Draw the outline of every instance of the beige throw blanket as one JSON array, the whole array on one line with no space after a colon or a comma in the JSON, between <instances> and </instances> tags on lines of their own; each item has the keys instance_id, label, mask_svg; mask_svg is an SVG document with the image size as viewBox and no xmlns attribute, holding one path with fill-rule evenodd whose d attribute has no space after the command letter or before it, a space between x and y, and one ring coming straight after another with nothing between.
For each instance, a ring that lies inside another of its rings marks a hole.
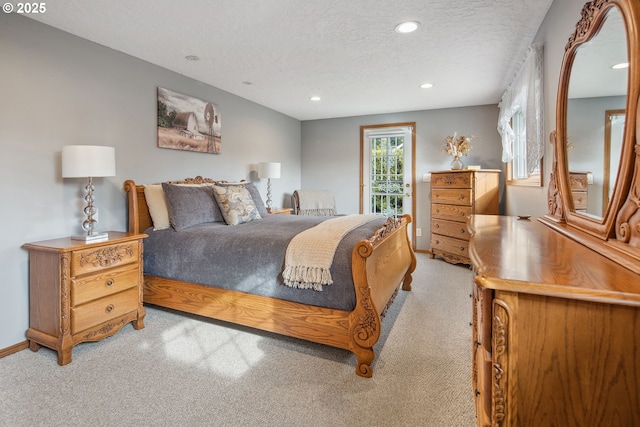
<instances>
[{"instance_id":1,"label":"beige throw blanket","mask_svg":"<svg viewBox=\"0 0 640 427\"><path fill-rule=\"evenodd\" d=\"M330 270L337 247L344 235L359 226L379 218L379 215L348 215L330 219L298 234L289 242L285 257L285 267L283 273L285 284L295 288L321 290L323 285L329 285L333 283Z\"/></svg>"},{"instance_id":2,"label":"beige throw blanket","mask_svg":"<svg viewBox=\"0 0 640 427\"><path fill-rule=\"evenodd\" d=\"M298 215L325 216L329 216L336 215L335 202L334 196L330 191L324 190L295 190L299 208Z\"/></svg>"}]
</instances>

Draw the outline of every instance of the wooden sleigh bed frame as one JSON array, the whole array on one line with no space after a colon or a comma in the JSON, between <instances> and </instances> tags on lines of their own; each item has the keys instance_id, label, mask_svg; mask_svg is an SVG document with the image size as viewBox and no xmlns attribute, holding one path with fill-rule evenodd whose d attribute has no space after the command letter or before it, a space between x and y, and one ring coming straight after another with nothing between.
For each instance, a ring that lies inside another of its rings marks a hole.
<instances>
[{"instance_id":1,"label":"wooden sleigh bed frame","mask_svg":"<svg viewBox=\"0 0 640 427\"><path fill-rule=\"evenodd\" d=\"M398 220L390 220L369 239L358 242L352 252L352 272L356 293L356 307L351 311L326 308L164 278L144 275L144 303L172 309L267 331L348 350L355 354L357 360L356 374L363 377L371 377L373 372L371 365L375 357L373 347L379 338L381 330L381 318L402 285L403 290L411 291L412 274L416 265L416 259L408 237L407 227L411 220L410 215L405 215ZM137 185L130 179L123 184L128 198L128 232L141 233L153 225L146 201L143 185ZM190 179L182 182L194 182Z\"/></svg>"}]
</instances>

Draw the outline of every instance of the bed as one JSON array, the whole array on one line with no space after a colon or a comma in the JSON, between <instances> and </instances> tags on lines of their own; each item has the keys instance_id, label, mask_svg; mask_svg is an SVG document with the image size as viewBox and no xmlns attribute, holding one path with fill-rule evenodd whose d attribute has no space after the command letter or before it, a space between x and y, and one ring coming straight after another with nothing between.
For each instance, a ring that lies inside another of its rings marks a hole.
<instances>
[{"instance_id":1,"label":"bed","mask_svg":"<svg viewBox=\"0 0 640 427\"><path fill-rule=\"evenodd\" d=\"M267 227L275 227L277 235L308 228L308 221L325 221L326 217L316 219L284 215L268 215L259 221L238 226L195 225L178 232L171 230L155 231L143 185L127 179L123 189L127 192L129 232L150 234L144 244L145 269L144 274L144 303L255 328L348 350L356 356L356 374L363 377L372 377L372 364L375 356L373 348L380 335L382 318L400 288L409 292L416 260L408 238L407 227L411 220L409 214L397 219L383 219L378 228L372 229L376 222L371 222L349 232L341 242L335 258L345 258L343 269L351 277L335 273L335 281L330 287L332 292L340 288L352 296L353 302L318 302L312 298L329 296L330 292L318 292L307 289L292 289L283 285L277 288L286 295L268 296L258 291L248 290L246 285L249 280L229 278L219 279L222 283L206 285L204 279L198 276L175 278L173 273L155 269L172 262L161 259L159 247L176 247L179 254L184 258L177 263L178 267L187 263L196 255L187 255L183 248L158 241L163 232L175 238L179 235L191 239L202 239L204 243L195 243L190 246L207 245L203 236L210 232L221 234L246 230L248 237L224 243L221 237L216 239L219 245L228 245L228 252L239 259L243 253L248 269L258 269L262 258L266 264L276 264L282 269L283 259L273 261L279 249L272 243L251 244ZM216 181L197 177L173 183L199 185ZM366 238L351 242L356 232L362 233L362 229L368 231ZM282 277L273 271L262 275L272 275L274 281L282 281ZM198 254L211 252L209 247L202 246ZM224 271L220 269L208 274L213 277ZM288 297L295 294L304 296L297 299ZM241 240L247 240L250 244L242 246ZM259 282L257 273L251 282ZM345 252L345 257L339 257L339 251Z\"/></svg>"}]
</instances>

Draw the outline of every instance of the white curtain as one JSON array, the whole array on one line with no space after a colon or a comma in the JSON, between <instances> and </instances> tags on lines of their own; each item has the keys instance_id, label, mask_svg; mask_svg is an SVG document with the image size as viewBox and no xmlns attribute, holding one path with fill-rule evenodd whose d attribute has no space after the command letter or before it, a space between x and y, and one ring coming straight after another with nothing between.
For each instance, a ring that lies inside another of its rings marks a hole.
<instances>
[{"instance_id":1,"label":"white curtain","mask_svg":"<svg viewBox=\"0 0 640 427\"><path fill-rule=\"evenodd\" d=\"M525 121L522 131L521 140L526 141L526 159L521 159L522 168L513 167L514 179L527 178L539 165L540 160L544 154L543 133L543 81L542 74L543 48L541 44L530 46L527 52L526 57L520 69L504 94L499 105L500 110L498 124L498 131L501 136L503 149L502 161L506 163L514 159L513 146L516 136L511 125L511 120L515 114L521 111Z\"/></svg>"}]
</instances>

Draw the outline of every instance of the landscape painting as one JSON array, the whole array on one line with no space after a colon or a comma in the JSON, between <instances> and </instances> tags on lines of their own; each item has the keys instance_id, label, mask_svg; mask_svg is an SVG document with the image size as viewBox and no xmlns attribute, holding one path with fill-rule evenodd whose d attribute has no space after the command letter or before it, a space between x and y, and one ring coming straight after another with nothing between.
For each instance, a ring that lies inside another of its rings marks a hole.
<instances>
[{"instance_id":1,"label":"landscape painting","mask_svg":"<svg viewBox=\"0 0 640 427\"><path fill-rule=\"evenodd\" d=\"M221 154L221 121L218 106L215 104L158 87L157 115L158 135L158 147L164 148L217 154Z\"/></svg>"}]
</instances>

